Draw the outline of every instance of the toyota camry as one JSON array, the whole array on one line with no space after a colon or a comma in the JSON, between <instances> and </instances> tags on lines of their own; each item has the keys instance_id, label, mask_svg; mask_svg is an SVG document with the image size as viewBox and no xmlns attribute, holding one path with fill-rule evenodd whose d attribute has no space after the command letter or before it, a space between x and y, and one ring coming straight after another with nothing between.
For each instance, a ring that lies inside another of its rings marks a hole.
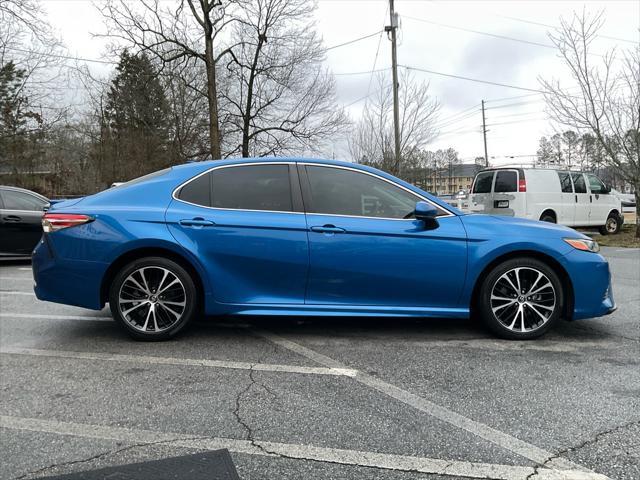
<instances>
[{"instance_id":1,"label":"toyota camry","mask_svg":"<svg viewBox=\"0 0 640 480\"><path fill-rule=\"evenodd\" d=\"M42 300L101 310L107 302L114 318L132 337L144 340L167 339L179 333L196 315L228 315L401 316L480 319L498 336L511 339L538 338L561 319L575 320L606 315L614 310L608 263L598 252L598 244L581 233L555 224L498 216L464 214L433 196L382 171L356 164L316 159L278 158L197 162L165 169L91 196L54 204L42 219L44 234L33 253L34 293Z\"/></svg>"}]
</instances>

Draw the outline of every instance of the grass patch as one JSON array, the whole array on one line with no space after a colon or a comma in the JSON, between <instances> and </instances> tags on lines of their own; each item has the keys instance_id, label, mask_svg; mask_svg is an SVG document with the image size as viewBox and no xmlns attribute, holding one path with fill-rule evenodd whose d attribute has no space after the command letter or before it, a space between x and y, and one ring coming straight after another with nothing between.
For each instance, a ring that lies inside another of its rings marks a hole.
<instances>
[{"instance_id":1,"label":"grass patch","mask_svg":"<svg viewBox=\"0 0 640 480\"><path fill-rule=\"evenodd\" d=\"M621 231L615 235L608 235L604 236L599 234L592 235L592 238L597 241L599 245L611 247L621 247L640 248L640 239L635 238L636 224L623 224Z\"/></svg>"}]
</instances>

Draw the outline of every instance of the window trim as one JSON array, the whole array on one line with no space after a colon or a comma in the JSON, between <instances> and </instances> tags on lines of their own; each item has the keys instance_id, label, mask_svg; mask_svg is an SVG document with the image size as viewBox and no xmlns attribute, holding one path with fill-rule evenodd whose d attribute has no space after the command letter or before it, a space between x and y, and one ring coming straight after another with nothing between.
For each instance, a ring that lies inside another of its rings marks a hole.
<instances>
[{"instance_id":1,"label":"window trim","mask_svg":"<svg viewBox=\"0 0 640 480\"><path fill-rule=\"evenodd\" d=\"M218 165L206 170L182 183L175 188L172 193L172 198L185 204L196 206L202 208L225 211L258 212L288 214L300 214L304 215L305 211L297 211L298 203L295 198L296 192L293 184L292 175L292 165L294 169L297 162L251 162L249 163L238 163L223 165ZM186 201L181 199L177 196L179 192L183 187L202 176L208 174L217 169L236 167L263 166L266 165L288 165L288 177L290 184L292 199L292 208L295 209L290 211L280 210L265 210L245 209L207 206Z\"/></svg>"},{"instance_id":2,"label":"window trim","mask_svg":"<svg viewBox=\"0 0 640 480\"><path fill-rule=\"evenodd\" d=\"M365 174L386 182L405 191L441 210L447 212L443 215L439 215L435 218L444 218L456 215L444 207L413 191L405 187L374 173L359 169L340 165L336 165L308 162L298 162L298 165L304 166L305 180L308 184L309 181L306 170L306 166L312 166L345 170L353 171L357 173ZM389 220L410 222L414 222L416 218L409 218L405 219L399 218L381 217L377 217L354 215L335 214L327 213L306 212L306 206L305 209L306 215L344 217L349 218L358 218L382 220ZM310 188L306 193L311 196ZM311 202L314 200L310 198Z\"/></svg>"}]
</instances>

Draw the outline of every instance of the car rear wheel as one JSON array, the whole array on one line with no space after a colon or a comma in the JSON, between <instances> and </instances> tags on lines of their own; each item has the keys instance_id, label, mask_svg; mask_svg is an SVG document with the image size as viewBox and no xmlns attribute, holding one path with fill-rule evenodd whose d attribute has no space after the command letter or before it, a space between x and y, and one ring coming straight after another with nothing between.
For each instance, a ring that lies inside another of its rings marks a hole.
<instances>
[{"instance_id":1,"label":"car rear wheel","mask_svg":"<svg viewBox=\"0 0 640 480\"><path fill-rule=\"evenodd\" d=\"M605 225L600 227L599 230L602 235L607 235L620 233L619 232L622 226L622 224L618 215L611 213L607 219Z\"/></svg>"},{"instance_id":2,"label":"car rear wheel","mask_svg":"<svg viewBox=\"0 0 640 480\"><path fill-rule=\"evenodd\" d=\"M147 257L132 262L124 267L115 277L110 288L109 297L110 309L115 320L133 337L140 340L155 341L171 338L184 328L194 316L197 311L197 292L193 280L187 271L176 262L160 257Z\"/></svg>"},{"instance_id":3,"label":"car rear wheel","mask_svg":"<svg viewBox=\"0 0 640 480\"><path fill-rule=\"evenodd\" d=\"M544 334L559 320L564 300L562 284L558 276L547 264L532 258L516 258L504 262L493 269L484 280L480 291L479 308L481 316L488 327L501 338L523 340L536 338Z\"/></svg>"}]
</instances>

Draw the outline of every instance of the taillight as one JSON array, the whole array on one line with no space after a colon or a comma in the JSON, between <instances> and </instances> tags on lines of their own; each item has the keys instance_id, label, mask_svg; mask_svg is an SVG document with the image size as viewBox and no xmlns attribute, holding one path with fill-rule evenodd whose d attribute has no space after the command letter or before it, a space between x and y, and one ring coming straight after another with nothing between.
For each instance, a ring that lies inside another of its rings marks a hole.
<instances>
[{"instance_id":1,"label":"taillight","mask_svg":"<svg viewBox=\"0 0 640 480\"><path fill-rule=\"evenodd\" d=\"M84 224L93 221L93 218L89 216L80 214L68 214L46 213L45 214L42 219L42 226L45 233L48 233L60 230L66 228Z\"/></svg>"},{"instance_id":2,"label":"taillight","mask_svg":"<svg viewBox=\"0 0 640 480\"><path fill-rule=\"evenodd\" d=\"M518 192L526 192L526 180L523 178L519 180L518 187Z\"/></svg>"}]
</instances>

